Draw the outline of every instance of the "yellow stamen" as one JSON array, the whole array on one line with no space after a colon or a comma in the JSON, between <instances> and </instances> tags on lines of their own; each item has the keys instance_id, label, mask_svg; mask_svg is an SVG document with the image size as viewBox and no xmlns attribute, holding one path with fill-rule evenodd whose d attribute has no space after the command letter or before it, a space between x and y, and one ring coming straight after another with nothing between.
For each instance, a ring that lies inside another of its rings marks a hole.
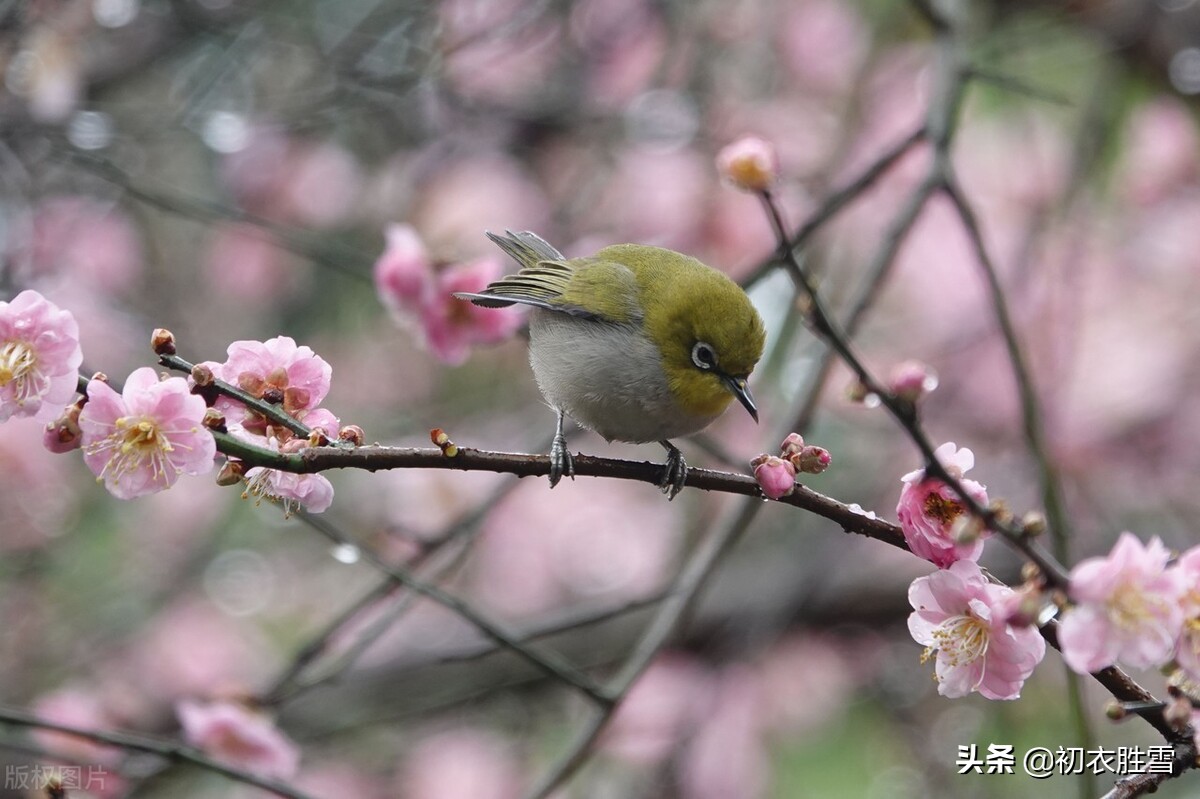
<instances>
[{"instance_id":1,"label":"yellow stamen","mask_svg":"<svg viewBox=\"0 0 1200 799\"><path fill-rule=\"evenodd\" d=\"M17 404L22 405L29 401L42 395L48 388L49 379L37 370L38 360L36 351L27 343L20 341L6 341L0 349L0 388L15 382L14 398Z\"/></svg>"},{"instance_id":2,"label":"yellow stamen","mask_svg":"<svg viewBox=\"0 0 1200 799\"><path fill-rule=\"evenodd\" d=\"M946 664L951 667L957 667L969 664L986 654L990 641L990 630L988 624L969 613L948 618L932 633L934 640L933 646L937 648Z\"/></svg>"},{"instance_id":3,"label":"yellow stamen","mask_svg":"<svg viewBox=\"0 0 1200 799\"><path fill-rule=\"evenodd\" d=\"M110 478L116 480L141 468L149 468L155 482L160 483L169 479L168 475L177 476L182 472L182 468L175 466L170 457L175 447L157 421L150 417L136 417L124 416L116 419L111 434L86 448L87 454L106 453L108 459L98 479Z\"/></svg>"},{"instance_id":4,"label":"yellow stamen","mask_svg":"<svg viewBox=\"0 0 1200 799\"><path fill-rule=\"evenodd\" d=\"M1156 617L1161 617L1167 610L1167 604L1165 600L1140 589L1136 584L1125 582L1115 590L1108 604L1108 614L1111 621L1117 626L1125 630L1137 630Z\"/></svg>"}]
</instances>

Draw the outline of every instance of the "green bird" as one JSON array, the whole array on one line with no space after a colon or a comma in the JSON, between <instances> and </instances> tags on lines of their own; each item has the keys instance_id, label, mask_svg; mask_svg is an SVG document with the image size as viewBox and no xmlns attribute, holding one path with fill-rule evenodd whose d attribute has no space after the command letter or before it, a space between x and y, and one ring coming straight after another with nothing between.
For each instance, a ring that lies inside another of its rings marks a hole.
<instances>
[{"instance_id":1,"label":"green bird","mask_svg":"<svg viewBox=\"0 0 1200 799\"><path fill-rule=\"evenodd\" d=\"M518 304L533 306L529 318L529 359L539 390L558 417L551 452L550 485L555 486L564 475L574 477L574 462L563 435L566 416L610 441L638 443L658 441L668 452L661 488L672 500L686 483L687 466L681 451L669 441L707 428L736 398L757 422L758 414L747 380L764 351L765 331L761 318L743 290L725 275L688 256L663 248L634 244L609 245L590 257L568 259L533 232L510 232L486 235L519 263L520 271L494 282L480 293L455 293L457 297L491 309Z\"/></svg>"}]
</instances>

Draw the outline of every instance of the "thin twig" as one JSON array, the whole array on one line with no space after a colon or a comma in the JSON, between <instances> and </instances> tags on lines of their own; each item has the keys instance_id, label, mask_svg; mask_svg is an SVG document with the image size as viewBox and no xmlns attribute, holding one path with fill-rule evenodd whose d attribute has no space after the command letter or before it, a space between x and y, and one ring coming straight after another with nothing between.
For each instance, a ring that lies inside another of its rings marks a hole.
<instances>
[{"instance_id":1,"label":"thin twig","mask_svg":"<svg viewBox=\"0 0 1200 799\"><path fill-rule=\"evenodd\" d=\"M674 582L662 607L608 688L615 701L611 705L593 710L592 716L569 743L557 761L528 795L529 799L546 799L572 776L589 758L594 744L611 719L620 701L627 695L630 688L675 633L695 598L724 556L751 523L762 507L760 502L744 501L732 521L712 533L693 554Z\"/></svg>"},{"instance_id":2,"label":"thin twig","mask_svg":"<svg viewBox=\"0 0 1200 799\"><path fill-rule=\"evenodd\" d=\"M318 516L300 510L297 515L311 527L337 544L350 544L356 546L373 567L386 574L394 581L452 611L495 642L519 655L546 674L574 688L601 706L610 704L612 699L608 692L588 676L580 672L555 653L538 650L520 641L517 636L485 616L468 602L418 578L408 569L387 563L379 554L357 542L348 540L339 530Z\"/></svg>"},{"instance_id":3,"label":"thin twig","mask_svg":"<svg viewBox=\"0 0 1200 799\"><path fill-rule=\"evenodd\" d=\"M125 750L150 753L178 763L187 763L224 776L230 779L257 787L288 799L311 799L308 795L276 779L261 776L211 759L198 749L171 741L127 732L84 728L43 719L20 709L0 705L0 723L42 729L71 734L92 741L117 747Z\"/></svg>"}]
</instances>

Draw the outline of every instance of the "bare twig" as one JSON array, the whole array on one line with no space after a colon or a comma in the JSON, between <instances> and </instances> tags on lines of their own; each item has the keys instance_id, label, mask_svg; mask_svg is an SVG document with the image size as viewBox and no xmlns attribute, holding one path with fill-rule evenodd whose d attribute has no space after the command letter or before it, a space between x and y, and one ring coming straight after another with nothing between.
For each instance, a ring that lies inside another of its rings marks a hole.
<instances>
[{"instance_id":1,"label":"bare twig","mask_svg":"<svg viewBox=\"0 0 1200 799\"><path fill-rule=\"evenodd\" d=\"M381 556L358 542L350 541L336 528L319 517L300 510L298 514L313 528L337 544L351 544L357 547L374 568L388 575L393 582L400 584L452 611L497 643L521 656L544 673L574 688L602 706L612 703L611 695L587 675L581 673L555 653L542 651L520 641L519 637L485 616L468 602L418 578L408 569L387 563Z\"/></svg>"},{"instance_id":2,"label":"bare twig","mask_svg":"<svg viewBox=\"0 0 1200 799\"><path fill-rule=\"evenodd\" d=\"M74 735L84 739L130 751L150 753L177 763L187 763L224 776L232 780L254 786L288 799L311 799L308 795L276 779L265 777L213 760L197 749L172 741L126 732L85 728L49 721L17 708L0 706L0 723L49 730Z\"/></svg>"}]
</instances>

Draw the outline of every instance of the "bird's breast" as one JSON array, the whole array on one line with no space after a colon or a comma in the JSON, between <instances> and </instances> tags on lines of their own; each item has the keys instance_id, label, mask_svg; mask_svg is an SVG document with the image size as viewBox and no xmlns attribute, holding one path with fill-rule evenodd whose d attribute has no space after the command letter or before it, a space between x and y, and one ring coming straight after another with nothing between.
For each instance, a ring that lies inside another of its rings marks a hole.
<instances>
[{"instance_id":1,"label":"bird's breast","mask_svg":"<svg viewBox=\"0 0 1200 799\"><path fill-rule=\"evenodd\" d=\"M673 397L657 346L636 326L582 318L536 308L530 314L530 361L538 386L549 404L561 409L581 425L610 440L639 443L669 439L694 433L709 425L720 414L687 414Z\"/></svg>"}]
</instances>

